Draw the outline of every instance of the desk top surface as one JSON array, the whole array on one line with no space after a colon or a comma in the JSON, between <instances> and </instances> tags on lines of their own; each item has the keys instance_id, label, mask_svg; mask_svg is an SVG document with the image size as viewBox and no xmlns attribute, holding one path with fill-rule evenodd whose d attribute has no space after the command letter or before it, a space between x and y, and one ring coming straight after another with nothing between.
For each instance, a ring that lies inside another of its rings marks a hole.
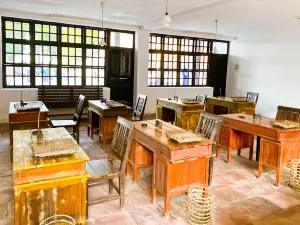
<instances>
[{"instance_id":1,"label":"desk top surface","mask_svg":"<svg viewBox=\"0 0 300 225\"><path fill-rule=\"evenodd\" d=\"M176 100L165 98L158 98L157 100L157 104L163 107L172 109L176 111L182 111L199 110L204 110L204 104L197 103L193 104L187 104L181 101L183 100L180 99Z\"/></svg>"},{"instance_id":2,"label":"desk top surface","mask_svg":"<svg viewBox=\"0 0 300 225\"><path fill-rule=\"evenodd\" d=\"M32 111L18 112L15 107L14 105L17 103L21 103L19 102L10 102L9 105L9 114L16 114L31 113L35 112L36 114L36 111ZM42 106L41 109L41 113L45 113L49 112L49 111L45 104L41 101L30 101L28 102L24 102L26 103L34 105L37 105Z\"/></svg>"},{"instance_id":3,"label":"desk top surface","mask_svg":"<svg viewBox=\"0 0 300 225\"><path fill-rule=\"evenodd\" d=\"M93 106L98 108L102 110L126 110L131 109L131 108L123 104L119 103L117 103L121 106L119 107L112 107L108 105L100 100L90 100L88 101L89 105L93 105Z\"/></svg>"},{"instance_id":4,"label":"desk top surface","mask_svg":"<svg viewBox=\"0 0 300 225\"><path fill-rule=\"evenodd\" d=\"M239 113L237 114L230 114L222 115L220 116L224 117L224 124L231 126L236 126L231 122L233 121L243 123L254 126L271 130L278 132L290 132L299 131L300 133L300 128L284 129L278 128L271 125L271 122L276 120L274 119L265 117L253 119L253 116Z\"/></svg>"},{"instance_id":5,"label":"desk top surface","mask_svg":"<svg viewBox=\"0 0 300 225\"><path fill-rule=\"evenodd\" d=\"M135 122L135 132L139 132L149 137L154 141L158 142L163 145L167 147L171 150L177 150L196 147L199 146L210 145L214 143L214 142L202 137L202 141L198 142L194 142L182 144L176 142L169 139L165 133L167 131L185 131L183 129L161 120L158 120L162 122L162 130L160 130L156 129L155 124L155 120L146 120L148 121L143 121ZM142 127L142 124L147 124L147 127Z\"/></svg>"},{"instance_id":6,"label":"desk top surface","mask_svg":"<svg viewBox=\"0 0 300 225\"><path fill-rule=\"evenodd\" d=\"M34 158L32 154L32 150L30 146L31 138L31 134L32 130L14 130L13 133L13 170L16 171L45 167L49 167L64 164L74 163L87 161L90 159L83 150L79 146L79 150L75 154L66 156L46 158ZM77 144L73 138L68 132L65 128L48 128L46 129L42 129L44 135L44 139L50 140L61 139L70 139L74 141L77 146Z\"/></svg>"}]
</instances>

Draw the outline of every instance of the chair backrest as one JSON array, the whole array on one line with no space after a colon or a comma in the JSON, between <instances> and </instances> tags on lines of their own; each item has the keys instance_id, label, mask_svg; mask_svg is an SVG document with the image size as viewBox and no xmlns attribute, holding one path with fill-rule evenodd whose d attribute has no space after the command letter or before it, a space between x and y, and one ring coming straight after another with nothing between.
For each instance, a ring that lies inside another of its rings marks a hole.
<instances>
[{"instance_id":1,"label":"chair backrest","mask_svg":"<svg viewBox=\"0 0 300 225\"><path fill-rule=\"evenodd\" d=\"M212 141L216 141L218 138L220 131L221 125L223 121L223 118L214 114L209 113L205 112L201 112L197 128L196 127L196 132L200 133L206 138Z\"/></svg>"},{"instance_id":2,"label":"chair backrest","mask_svg":"<svg viewBox=\"0 0 300 225\"><path fill-rule=\"evenodd\" d=\"M276 119L277 120L288 120L296 122L300 122L300 109L296 108L287 107L283 106L278 106L277 110Z\"/></svg>"},{"instance_id":3,"label":"chair backrest","mask_svg":"<svg viewBox=\"0 0 300 225\"><path fill-rule=\"evenodd\" d=\"M74 115L73 120L77 122L76 126L79 126L80 124L82 114L84 106L84 104L85 96L81 95L80 95L78 100L77 102L77 106L76 106Z\"/></svg>"},{"instance_id":4,"label":"chair backrest","mask_svg":"<svg viewBox=\"0 0 300 225\"><path fill-rule=\"evenodd\" d=\"M254 102L256 106L258 100L259 94L260 93L247 92L246 101L249 102Z\"/></svg>"},{"instance_id":5,"label":"chair backrest","mask_svg":"<svg viewBox=\"0 0 300 225\"><path fill-rule=\"evenodd\" d=\"M120 167L120 172L124 172L126 167L129 152L131 147L131 143L133 134L134 124L125 119L121 117L118 117L117 122L117 124L114 133L110 151L108 156L109 160L113 158L113 156L117 157L121 162Z\"/></svg>"},{"instance_id":6,"label":"chair backrest","mask_svg":"<svg viewBox=\"0 0 300 225\"><path fill-rule=\"evenodd\" d=\"M199 94L196 96L196 100L198 100L201 104L205 104L207 95L203 94Z\"/></svg>"},{"instance_id":7,"label":"chair backrest","mask_svg":"<svg viewBox=\"0 0 300 225\"><path fill-rule=\"evenodd\" d=\"M145 95L140 94L139 93L138 98L135 108L133 112L135 117L140 118L138 119L143 120L144 113L147 100L147 96Z\"/></svg>"}]
</instances>

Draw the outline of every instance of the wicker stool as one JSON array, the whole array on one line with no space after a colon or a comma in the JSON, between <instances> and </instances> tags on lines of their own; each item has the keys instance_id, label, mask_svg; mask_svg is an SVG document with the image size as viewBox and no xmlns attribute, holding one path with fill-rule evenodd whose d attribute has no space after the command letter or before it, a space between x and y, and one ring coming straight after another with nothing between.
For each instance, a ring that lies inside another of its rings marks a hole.
<instances>
[{"instance_id":1,"label":"wicker stool","mask_svg":"<svg viewBox=\"0 0 300 225\"><path fill-rule=\"evenodd\" d=\"M72 217L65 215L56 215L52 216L42 221L39 225L75 225L75 221Z\"/></svg>"},{"instance_id":2,"label":"wicker stool","mask_svg":"<svg viewBox=\"0 0 300 225\"><path fill-rule=\"evenodd\" d=\"M203 186L194 186L189 188L188 193L188 202L187 219L190 224L195 225L210 225L212 222L212 216L214 204L214 195L211 189L207 187Z\"/></svg>"},{"instance_id":3,"label":"wicker stool","mask_svg":"<svg viewBox=\"0 0 300 225\"><path fill-rule=\"evenodd\" d=\"M289 164L290 168L290 172L289 187L296 191L300 192L300 159L293 159L295 160L291 160L291 162Z\"/></svg>"}]
</instances>

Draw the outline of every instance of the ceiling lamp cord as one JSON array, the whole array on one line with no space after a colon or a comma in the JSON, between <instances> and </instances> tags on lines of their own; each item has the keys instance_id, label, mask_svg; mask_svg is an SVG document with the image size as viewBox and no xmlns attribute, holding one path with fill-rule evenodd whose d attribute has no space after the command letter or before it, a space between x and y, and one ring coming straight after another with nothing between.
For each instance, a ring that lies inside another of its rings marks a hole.
<instances>
[{"instance_id":1,"label":"ceiling lamp cord","mask_svg":"<svg viewBox=\"0 0 300 225\"><path fill-rule=\"evenodd\" d=\"M162 23L165 27L169 27L172 22L170 17L168 13L168 0L166 2L166 11L162 21L159 23Z\"/></svg>"},{"instance_id":2,"label":"ceiling lamp cord","mask_svg":"<svg viewBox=\"0 0 300 225\"><path fill-rule=\"evenodd\" d=\"M215 20L216 28L215 39L214 44L213 42L214 47L212 51L212 53L216 53L214 54L218 53L217 46L216 48L216 43L218 31L218 20Z\"/></svg>"},{"instance_id":3,"label":"ceiling lamp cord","mask_svg":"<svg viewBox=\"0 0 300 225\"><path fill-rule=\"evenodd\" d=\"M100 41L100 43L99 43L101 47L102 47L107 45L104 38L103 37ZM101 3L102 11L102 31L104 27L103 24L103 14L104 16L103 10L104 6L104 2Z\"/></svg>"}]
</instances>

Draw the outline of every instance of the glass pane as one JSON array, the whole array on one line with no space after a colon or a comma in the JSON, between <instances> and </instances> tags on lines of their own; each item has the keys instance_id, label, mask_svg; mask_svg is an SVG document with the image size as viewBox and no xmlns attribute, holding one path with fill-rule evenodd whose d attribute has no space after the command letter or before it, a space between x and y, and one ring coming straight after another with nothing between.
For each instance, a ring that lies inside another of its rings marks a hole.
<instances>
[{"instance_id":1,"label":"glass pane","mask_svg":"<svg viewBox=\"0 0 300 225\"><path fill-rule=\"evenodd\" d=\"M9 21L6 21L5 24L5 29L9 29L12 30L13 28L13 22Z\"/></svg>"},{"instance_id":2,"label":"glass pane","mask_svg":"<svg viewBox=\"0 0 300 225\"><path fill-rule=\"evenodd\" d=\"M127 48L133 48L133 34L129 33L111 32L111 46Z\"/></svg>"}]
</instances>

